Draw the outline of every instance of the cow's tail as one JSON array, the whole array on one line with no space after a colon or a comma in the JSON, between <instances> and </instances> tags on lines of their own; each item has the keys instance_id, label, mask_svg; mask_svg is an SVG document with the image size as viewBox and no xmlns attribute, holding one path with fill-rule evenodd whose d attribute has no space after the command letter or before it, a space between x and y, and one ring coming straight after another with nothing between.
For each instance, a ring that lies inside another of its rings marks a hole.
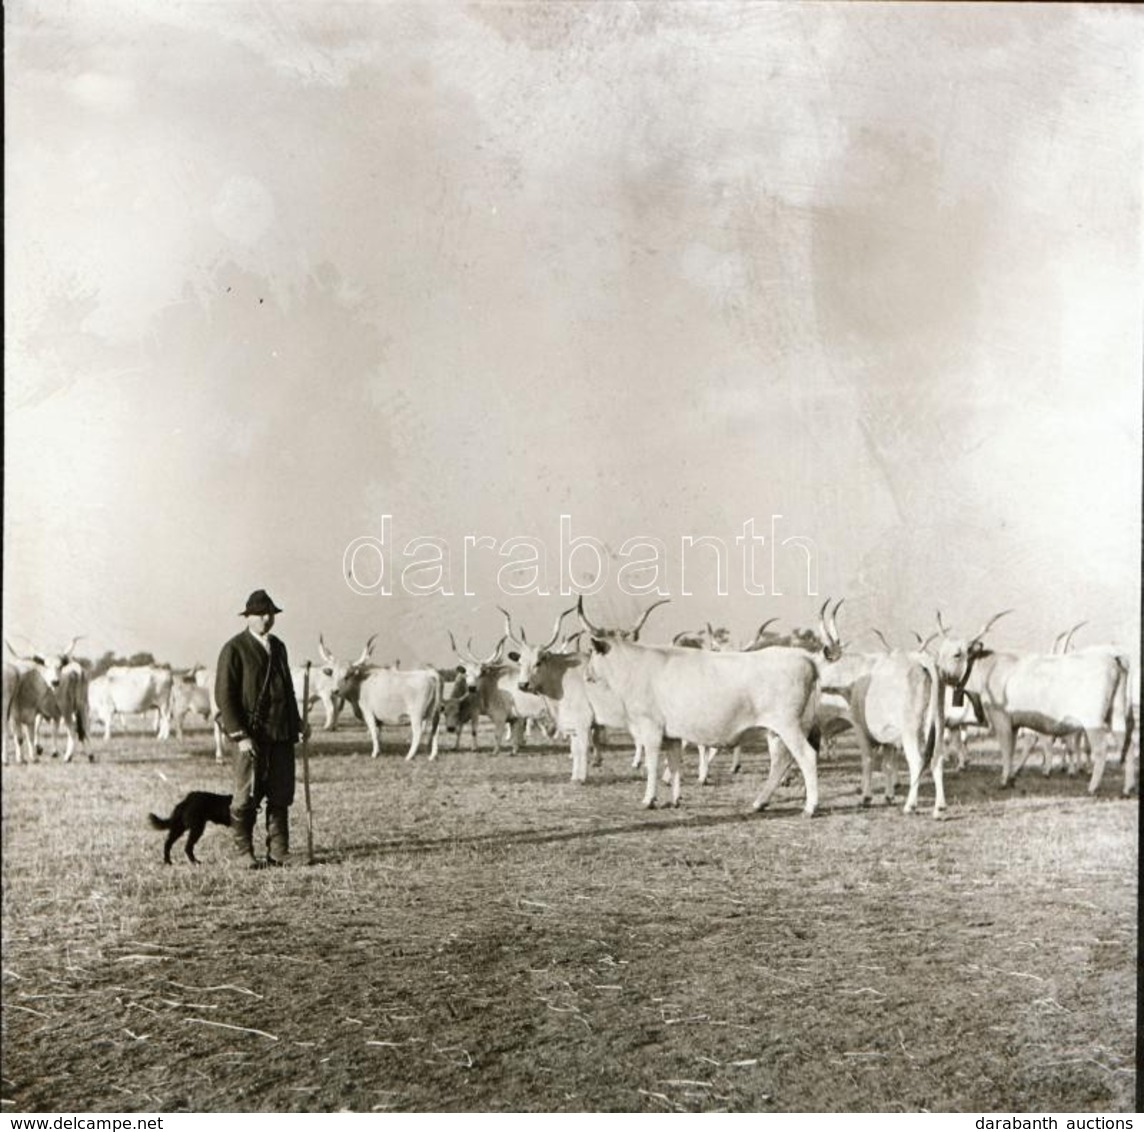
<instances>
[{"instance_id":1,"label":"cow's tail","mask_svg":"<svg viewBox=\"0 0 1144 1132\"><path fill-rule=\"evenodd\" d=\"M431 734L437 734L439 727L444 705L443 696L443 681L437 672L433 670L432 694L431 701L428 707L428 720L431 730Z\"/></svg>"},{"instance_id":2,"label":"cow's tail","mask_svg":"<svg viewBox=\"0 0 1144 1132\"><path fill-rule=\"evenodd\" d=\"M817 753L821 749L821 729L817 721L821 698L821 682L818 667L812 660L811 667L812 677L808 691L804 701L801 718L802 730Z\"/></svg>"},{"instance_id":3,"label":"cow's tail","mask_svg":"<svg viewBox=\"0 0 1144 1132\"><path fill-rule=\"evenodd\" d=\"M76 704L74 714L75 725L78 742L85 743L88 737L87 702L87 695L86 688L83 688Z\"/></svg>"},{"instance_id":4,"label":"cow's tail","mask_svg":"<svg viewBox=\"0 0 1144 1132\"><path fill-rule=\"evenodd\" d=\"M942 682L934 660L928 656L919 660L925 670L929 681L929 701L924 722L923 768L932 766L941 743L944 726L943 712L944 706L944 692Z\"/></svg>"},{"instance_id":5,"label":"cow's tail","mask_svg":"<svg viewBox=\"0 0 1144 1132\"><path fill-rule=\"evenodd\" d=\"M171 818L164 819L151 812L148 816L150 825L154 828L160 830L167 830L171 828L172 824Z\"/></svg>"},{"instance_id":6,"label":"cow's tail","mask_svg":"<svg viewBox=\"0 0 1144 1132\"><path fill-rule=\"evenodd\" d=\"M1110 705L1110 724L1112 732L1129 734L1132 723L1132 717L1130 685L1131 681L1130 662L1126 656L1116 653L1113 658L1117 666L1117 679Z\"/></svg>"}]
</instances>

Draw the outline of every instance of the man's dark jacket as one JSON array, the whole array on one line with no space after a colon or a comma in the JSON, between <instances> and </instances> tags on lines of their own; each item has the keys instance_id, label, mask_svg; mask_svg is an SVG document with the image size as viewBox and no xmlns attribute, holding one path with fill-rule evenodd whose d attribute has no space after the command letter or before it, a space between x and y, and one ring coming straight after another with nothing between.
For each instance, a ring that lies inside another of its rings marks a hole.
<instances>
[{"instance_id":1,"label":"man's dark jacket","mask_svg":"<svg viewBox=\"0 0 1144 1132\"><path fill-rule=\"evenodd\" d=\"M298 739L302 725L297 705L285 646L276 636L268 636L269 652L247 629L227 641L220 652L216 672L215 693L224 731L235 743L249 737L256 743L295 743Z\"/></svg>"}]
</instances>

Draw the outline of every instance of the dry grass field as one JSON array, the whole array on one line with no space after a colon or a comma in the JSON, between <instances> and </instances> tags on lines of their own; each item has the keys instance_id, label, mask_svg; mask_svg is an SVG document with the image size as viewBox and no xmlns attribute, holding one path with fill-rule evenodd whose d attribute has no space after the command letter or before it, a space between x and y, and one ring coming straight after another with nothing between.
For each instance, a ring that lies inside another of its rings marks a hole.
<instances>
[{"instance_id":1,"label":"dry grass field","mask_svg":"<svg viewBox=\"0 0 1144 1132\"><path fill-rule=\"evenodd\" d=\"M288 869L251 873L229 865L229 831L211 826L197 849L202 865L162 865L162 834L147 827L147 811L167 813L188 789L230 790L204 730L163 745L139 734L93 743L98 762L3 767L3 1111L451 1111L1130 1110L1134 1102L1138 802L1120 800L1118 768L1110 767L1098 799L1086 797L1082 779L1026 772L1003 794L987 747L964 773L948 775L949 816L931 820L932 784L922 785L923 815L857 805L858 763L852 747L822 760L822 816L803 819L801 783L790 784L767 814L750 813L766 754L749 750L739 776L717 763L711 786L696 787L691 755L682 809L643 811L629 746L615 745L584 787L570 785L566 750L541 744L516 756L443 749L438 762L404 762L396 729L375 761L361 729L315 735L311 759L317 863L307 867L301 786L293 813L294 859Z\"/></svg>"}]
</instances>

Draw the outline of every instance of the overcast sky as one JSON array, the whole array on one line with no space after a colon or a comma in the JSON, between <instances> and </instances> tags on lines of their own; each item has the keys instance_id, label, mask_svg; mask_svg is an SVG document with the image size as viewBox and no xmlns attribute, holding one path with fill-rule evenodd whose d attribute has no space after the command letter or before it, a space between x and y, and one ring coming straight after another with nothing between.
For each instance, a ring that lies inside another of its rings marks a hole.
<instances>
[{"instance_id":1,"label":"overcast sky","mask_svg":"<svg viewBox=\"0 0 1144 1132\"><path fill-rule=\"evenodd\" d=\"M499 633L501 602L537 637L560 608L560 516L609 547L607 582L588 602L598 621L629 620L645 603L616 585L625 539L660 539L671 605L653 615L645 640L714 622L745 638L768 616L805 624L827 594L847 599L839 627L860 645L875 624L900 644L933 627L935 607L967 631L1011 605L994 642L1034 648L1086 617L1080 642L1138 646L1141 525L1141 200L1144 21L1132 6L653 3L291 3L14 0L6 5L6 315L4 633L46 651L83 633L82 653L149 651L176 664L213 659L252 589L264 586L285 610L277 628L296 658L314 654L318 632L343 656L378 632L377 659L448 660L448 628L487 652ZM545 552L549 597L505 597L495 551L471 551L465 596L464 536L531 537ZM382 537L386 513L393 596L359 596L346 583L343 555L353 539ZM448 549L452 595L411 596L400 583L407 542L432 536ZM766 595L747 594L736 537L749 519L768 541L758 560ZM779 547L776 597L769 571L773 515L780 535L814 541L819 597L808 595L804 551ZM682 549L681 537L718 536L729 548L727 596L718 595L711 548ZM592 555L577 551L572 578L586 584Z\"/></svg>"}]
</instances>

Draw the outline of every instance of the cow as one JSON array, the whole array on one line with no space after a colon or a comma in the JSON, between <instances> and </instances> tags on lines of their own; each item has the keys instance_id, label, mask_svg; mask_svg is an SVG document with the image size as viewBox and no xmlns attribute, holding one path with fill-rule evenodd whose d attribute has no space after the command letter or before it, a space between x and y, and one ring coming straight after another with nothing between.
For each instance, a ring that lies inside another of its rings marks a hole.
<instances>
[{"instance_id":1,"label":"cow","mask_svg":"<svg viewBox=\"0 0 1144 1132\"><path fill-rule=\"evenodd\" d=\"M171 696L174 679L170 668L162 665L143 665L139 666L114 666L90 682L89 701L93 712L104 722L104 741L111 738L113 718L116 714L136 714L155 710L157 714L157 738L163 741L170 738Z\"/></svg>"},{"instance_id":2,"label":"cow","mask_svg":"<svg viewBox=\"0 0 1144 1132\"><path fill-rule=\"evenodd\" d=\"M488 716L493 724L494 746L493 755L499 754L501 742L507 726L510 731L511 753L516 756L524 739L526 724L529 720L543 721L549 714L543 697L522 691L519 687L519 666L503 657L506 639L504 635L490 654L482 660L472 653L470 640L466 651L462 653L450 631L449 636L454 652L462 661L467 688L475 697L479 714Z\"/></svg>"},{"instance_id":3,"label":"cow","mask_svg":"<svg viewBox=\"0 0 1144 1132\"><path fill-rule=\"evenodd\" d=\"M936 656L940 672L962 693L977 695L1001 751L1001 785L1012 786L1015 738L1021 727L1049 736L1067 736L1083 729L1093 756L1093 770L1087 790L1094 795L1100 785L1110 743L1116 746L1124 763L1123 796L1130 795L1134 787L1134 767L1130 749L1134 717L1127 697L1128 675L1126 665L1113 650L1059 654L1020 654L986 649L982 641L986 631L1002 614L997 614L980 633L969 639L952 636L938 618L943 633Z\"/></svg>"},{"instance_id":4,"label":"cow","mask_svg":"<svg viewBox=\"0 0 1144 1132\"><path fill-rule=\"evenodd\" d=\"M715 630L708 621L702 631L683 631L672 638L672 646L715 651L752 651L781 642L776 633L768 633L768 627L779 618L773 616L762 624L751 639L745 642L736 649L732 642L729 630L723 627ZM709 780L709 770L719 749L699 745L697 749L699 758L697 783L705 786ZM741 766L741 745L733 749L730 773L737 774ZM632 768L639 766L642 751L637 747ZM686 742L681 742L681 754L686 748Z\"/></svg>"},{"instance_id":5,"label":"cow","mask_svg":"<svg viewBox=\"0 0 1144 1132\"><path fill-rule=\"evenodd\" d=\"M322 704L324 715L323 731L336 731L338 718L344 701L337 689L345 673L346 663L338 661L325 645L323 635L319 634L319 651L323 664L311 665L309 686L310 704L317 700ZM309 705L302 703L305 670L305 666L291 667L291 675L300 714L304 715Z\"/></svg>"},{"instance_id":6,"label":"cow","mask_svg":"<svg viewBox=\"0 0 1144 1132\"><path fill-rule=\"evenodd\" d=\"M359 709L368 729L372 744L371 756L377 758L380 752L380 727L386 723L397 724L408 718L411 729L410 747L405 757L407 762L416 755L423 735L427 729L430 739L430 760L437 759L443 683L437 672L431 669L400 671L392 667L383 667L369 663L375 637L371 637L355 663L346 665L336 687L338 695Z\"/></svg>"},{"instance_id":7,"label":"cow","mask_svg":"<svg viewBox=\"0 0 1144 1132\"><path fill-rule=\"evenodd\" d=\"M182 740L184 719L189 712L199 715L212 726L215 743L215 762L223 762L222 728L214 695L215 672L201 665L196 665L190 671L173 673L170 703L170 716L174 723L177 737Z\"/></svg>"},{"instance_id":8,"label":"cow","mask_svg":"<svg viewBox=\"0 0 1144 1132\"><path fill-rule=\"evenodd\" d=\"M586 675L589 682L606 683L621 701L633 739L645 745L647 782L643 805L653 809L657 800L660 751L667 737L709 746L734 746L747 731L760 727L770 729L771 771L752 807L763 810L794 760L800 769L806 788L805 814L812 816L818 805L816 750L808 738L818 701L818 674L814 658L801 650L773 648L748 653L722 652L640 644L622 632L593 625L587 618L580 595L576 612L590 639L591 652ZM679 749L671 744L667 752L673 805L678 805L681 797Z\"/></svg>"},{"instance_id":9,"label":"cow","mask_svg":"<svg viewBox=\"0 0 1144 1132\"><path fill-rule=\"evenodd\" d=\"M1070 775L1075 774L1086 758L1091 766L1092 754L1085 731L1079 728L1069 734L1050 737L1030 731L1030 742L1014 770L1014 776L1038 745L1042 751L1042 772L1047 778L1052 768L1052 747L1057 746L1063 747L1063 762ZM1129 734L1133 732L1138 713L1135 709L1133 693L1132 662L1127 652L1114 645L1091 645L1077 650L1076 655L1111 655L1116 661L1120 671L1115 696L1117 714L1123 714ZM1082 621L1056 636L1051 649L1051 655L1069 654L1074 634L1088 622ZM1105 744L1115 746L1116 740L1110 736Z\"/></svg>"},{"instance_id":10,"label":"cow","mask_svg":"<svg viewBox=\"0 0 1144 1132\"><path fill-rule=\"evenodd\" d=\"M508 655L519 664L518 686L522 692L540 695L555 723L556 732L570 740L572 767L570 781L581 784L587 781L589 754L595 754L595 739L603 727L627 728L628 721L619 698L604 685L586 681L586 667L590 657L573 649L556 648L563 619L576 610L574 606L557 615L549 641L541 645L529 645L523 627L517 634L513 631L510 614L501 607L505 620L505 635L518 649ZM646 614L630 632L635 641L646 618ZM640 751L637 743L637 759Z\"/></svg>"},{"instance_id":11,"label":"cow","mask_svg":"<svg viewBox=\"0 0 1144 1132\"><path fill-rule=\"evenodd\" d=\"M12 700L6 713L6 725L12 725L16 743L16 758L20 760L20 735L27 741L30 760L41 752L37 734L42 723L50 724L52 730L54 754L58 754L58 731L61 726L67 735L63 761L71 761L78 743L91 762L92 756L86 747L88 727L88 676L84 666L71 658L80 637L76 637L62 653L18 656L10 643L4 642L18 663L14 666L20 679L11 685ZM33 672L39 675L37 680L30 677Z\"/></svg>"},{"instance_id":12,"label":"cow","mask_svg":"<svg viewBox=\"0 0 1144 1132\"><path fill-rule=\"evenodd\" d=\"M819 671L822 691L845 695L860 751L862 764L861 805L868 805L871 799L871 765L875 747L888 744L903 750L909 770L910 784L903 812L909 814L916 810L921 776L928 764L935 784L934 818L946 808L943 777L942 716L943 697L942 682L934 659L922 651L909 652L887 647L888 651L872 654L845 654L835 620L840 601L827 620L825 604L819 616L827 645ZM885 783L886 801L892 801L895 792L892 764Z\"/></svg>"}]
</instances>

